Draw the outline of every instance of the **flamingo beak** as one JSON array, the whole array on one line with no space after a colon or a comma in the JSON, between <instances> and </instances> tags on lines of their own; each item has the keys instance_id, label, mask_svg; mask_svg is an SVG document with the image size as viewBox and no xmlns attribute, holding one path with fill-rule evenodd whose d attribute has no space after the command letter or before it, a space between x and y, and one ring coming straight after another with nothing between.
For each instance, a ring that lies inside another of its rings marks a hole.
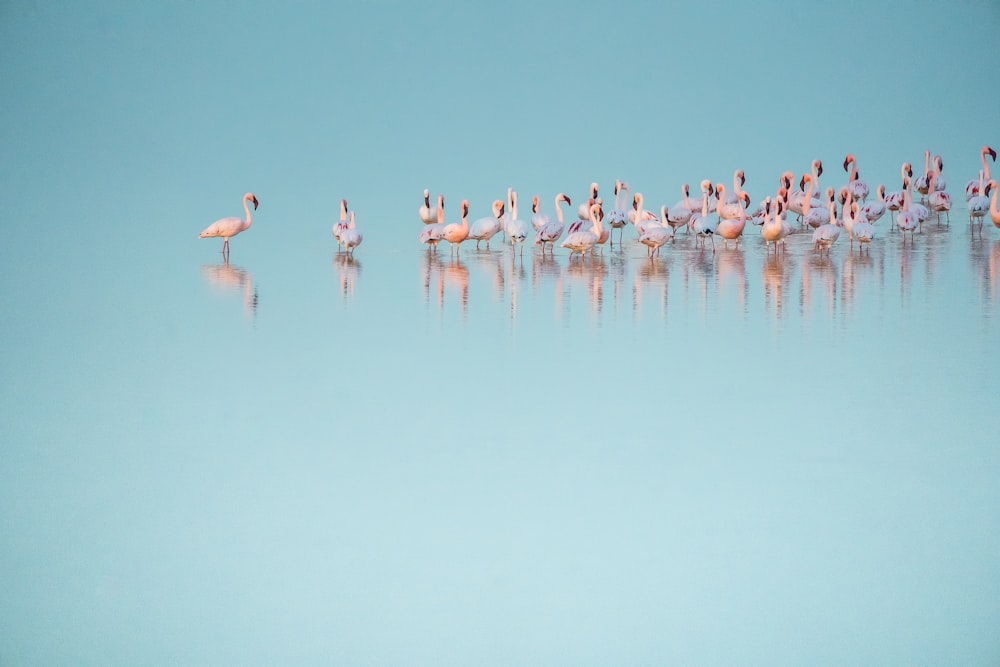
<instances>
[{"instance_id":1,"label":"flamingo beak","mask_svg":"<svg viewBox=\"0 0 1000 667\"><path fill-rule=\"evenodd\" d=\"M800 180L799 186L800 190L804 190L805 178L805 176L803 175Z\"/></svg>"},{"instance_id":2,"label":"flamingo beak","mask_svg":"<svg viewBox=\"0 0 1000 667\"><path fill-rule=\"evenodd\" d=\"M843 167L845 171L848 171L848 166L849 162L848 158L845 158L845 160L843 164Z\"/></svg>"},{"instance_id":3,"label":"flamingo beak","mask_svg":"<svg viewBox=\"0 0 1000 667\"><path fill-rule=\"evenodd\" d=\"M563 195L563 200L570 206L572 205L571 201L569 197L565 195Z\"/></svg>"},{"instance_id":4,"label":"flamingo beak","mask_svg":"<svg viewBox=\"0 0 1000 667\"><path fill-rule=\"evenodd\" d=\"M742 173L741 172L740 179L741 186L745 185L745 175Z\"/></svg>"},{"instance_id":5,"label":"flamingo beak","mask_svg":"<svg viewBox=\"0 0 1000 667\"><path fill-rule=\"evenodd\" d=\"M258 201L256 197L252 197L252 201L254 206L255 211L258 207Z\"/></svg>"},{"instance_id":6,"label":"flamingo beak","mask_svg":"<svg viewBox=\"0 0 1000 667\"><path fill-rule=\"evenodd\" d=\"M989 147L989 153L994 161L996 161L997 156L997 152L993 149Z\"/></svg>"},{"instance_id":7,"label":"flamingo beak","mask_svg":"<svg viewBox=\"0 0 1000 667\"><path fill-rule=\"evenodd\" d=\"M823 172L822 162L821 161L818 165L817 172L817 176L822 176Z\"/></svg>"}]
</instances>

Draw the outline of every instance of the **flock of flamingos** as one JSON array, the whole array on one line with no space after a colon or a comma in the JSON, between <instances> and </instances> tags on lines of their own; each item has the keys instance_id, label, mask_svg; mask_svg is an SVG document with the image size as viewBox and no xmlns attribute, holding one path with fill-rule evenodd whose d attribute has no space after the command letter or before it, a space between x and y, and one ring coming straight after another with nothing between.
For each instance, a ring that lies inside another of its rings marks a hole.
<instances>
[{"instance_id":1,"label":"flock of flamingos","mask_svg":"<svg viewBox=\"0 0 1000 667\"><path fill-rule=\"evenodd\" d=\"M869 201L870 186L859 178L856 159L849 153L842 164L849 182L839 189L819 187L824 165L815 159L810 172L802 175L796 185L792 171L782 173L775 195L766 197L752 212L750 196L742 190L745 180L742 169L735 172L731 192L722 183L700 182L700 197L691 197L688 184L682 185L682 197L674 206L661 205L659 214L645 209L643 195L637 192L628 200L629 184L617 180L614 187L615 203L607 214L596 183L591 183L588 200L577 208L577 219L566 225L562 205L573 206L569 197L562 192L555 196L555 219L542 212L538 196L532 198L532 214L528 220L519 217L517 192L508 188L507 201L494 200L491 215L469 223L469 200L461 201L461 222L445 224L443 194L432 207L429 190L424 191L419 216L424 225L418 240L436 252L439 241L447 241L455 254L463 242L489 243L497 233L521 253L529 236L542 253L552 252L556 243L581 257L615 241L615 230L621 246L625 226L632 225L650 258L658 256L663 245L673 242L679 230L694 236L703 248L710 239L714 253L716 236L739 245L748 221L759 227L768 253L784 251L785 239L794 231L787 218L793 213L800 228L812 227L814 251L827 254L845 229L853 251L854 243L864 253L874 238L875 225L888 211L892 228L901 230L904 244L933 215L939 223L943 214L950 225L951 196L946 190L941 156L925 152L925 171L914 179L911 163L901 165L901 190L886 193L884 184L877 187L877 197ZM996 150L984 145L980 153L982 167L977 177L967 182L965 190L970 225L981 230L986 213L1000 230L1000 212L997 207L997 182L991 178L989 159L996 162ZM200 238L223 237L222 254L228 260L230 238L250 228L252 221L250 203L256 211L258 200L252 192L243 196L246 219L231 217L218 220L201 232ZM351 255L364 239L345 200L340 201L340 215L332 231L340 249ZM920 195L920 202L913 202L914 191Z\"/></svg>"}]
</instances>

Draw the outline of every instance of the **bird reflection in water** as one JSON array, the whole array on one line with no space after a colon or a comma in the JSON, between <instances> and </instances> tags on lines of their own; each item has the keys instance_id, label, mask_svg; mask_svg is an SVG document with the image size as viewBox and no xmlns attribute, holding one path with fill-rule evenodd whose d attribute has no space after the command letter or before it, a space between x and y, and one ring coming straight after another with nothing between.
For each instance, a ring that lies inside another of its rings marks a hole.
<instances>
[{"instance_id":1,"label":"bird reflection in water","mask_svg":"<svg viewBox=\"0 0 1000 667\"><path fill-rule=\"evenodd\" d=\"M979 241L978 237L971 242L970 247L969 259L972 264L979 287L980 295L985 304L992 305L996 303L998 287L998 273L1000 273L1000 239L990 244Z\"/></svg>"},{"instance_id":2,"label":"bird reflection in water","mask_svg":"<svg viewBox=\"0 0 1000 667\"><path fill-rule=\"evenodd\" d=\"M826 295L826 303L832 316L836 310L837 302L836 303L838 285L837 268L834 259L828 253L814 253L805 258L802 265L802 279L801 304L803 315L810 311L814 289L821 289Z\"/></svg>"},{"instance_id":3,"label":"bird reflection in water","mask_svg":"<svg viewBox=\"0 0 1000 667\"><path fill-rule=\"evenodd\" d=\"M716 292L720 295L724 293L729 282L734 282L736 286L738 302L741 310L744 314L747 312L748 286L746 279L746 271L744 250L738 246L733 248L721 248L717 251L715 262L717 267L716 280L717 285Z\"/></svg>"},{"instance_id":4,"label":"bird reflection in water","mask_svg":"<svg viewBox=\"0 0 1000 667\"><path fill-rule=\"evenodd\" d=\"M775 315L780 319L783 313L783 308L787 295L790 291L790 278L792 271L792 261L783 253L768 254L763 267L763 281L765 300L765 308L769 309L773 306Z\"/></svg>"},{"instance_id":5,"label":"bird reflection in water","mask_svg":"<svg viewBox=\"0 0 1000 667\"><path fill-rule=\"evenodd\" d=\"M872 278L875 262L869 252L849 253L843 260L840 281L840 300L842 313L850 313L856 300L859 286L863 288L872 286L874 282ZM883 259L884 255L880 254L878 258Z\"/></svg>"},{"instance_id":6,"label":"bird reflection in water","mask_svg":"<svg viewBox=\"0 0 1000 667\"><path fill-rule=\"evenodd\" d=\"M333 257L333 267L337 271L342 297L346 300L353 298L357 281L361 273L362 267L361 262L355 259L353 253L343 252L337 252Z\"/></svg>"},{"instance_id":7,"label":"bird reflection in water","mask_svg":"<svg viewBox=\"0 0 1000 667\"><path fill-rule=\"evenodd\" d=\"M255 317L259 300L258 293L254 286L251 273L244 268L231 264L226 260L221 264L206 264L201 266L201 273L212 288L225 292L242 292L245 314Z\"/></svg>"},{"instance_id":8,"label":"bird reflection in water","mask_svg":"<svg viewBox=\"0 0 1000 667\"><path fill-rule=\"evenodd\" d=\"M436 293L438 309L443 311L447 293L459 292L461 306L463 314L467 314L468 300L469 270L459 257L453 255L448 259L444 259L434 253L423 253L424 270L422 278L425 292L425 303L430 303L432 290Z\"/></svg>"},{"instance_id":9,"label":"bird reflection in water","mask_svg":"<svg viewBox=\"0 0 1000 667\"><path fill-rule=\"evenodd\" d=\"M594 314L599 314L603 305L603 282L608 273L606 258L602 256L595 256L591 251L589 261L582 259L576 260L570 259L564 273L570 292L575 291L575 287L580 286L586 291L591 310Z\"/></svg>"},{"instance_id":10,"label":"bird reflection in water","mask_svg":"<svg viewBox=\"0 0 1000 667\"><path fill-rule=\"evenodd\" d=\"M697 251L687 255L687 260L684 265L684 282L686 290L691 290L692 283L700 289L701 295L701 303L703 312L708 308L709 286L715 282L716 268L715 264L716 254L714 250L699 247Z\"/></svg>"},{"instance_id":11,"label":"bird reflection in water","mask_svg":"<svg viewBox=\"0 0 1000 667\"><path fill-rule=\"evenodd\" d=\"M633 288L633 316L637 317L641 311L644 291L648 288L654 291L659 288L659 301L661 305L661 314L665 316L667 312L668 300L668 287L669 271L667 263L653 259L652 261L641 263L636 270Z\"/></svg>"}]
</instances>

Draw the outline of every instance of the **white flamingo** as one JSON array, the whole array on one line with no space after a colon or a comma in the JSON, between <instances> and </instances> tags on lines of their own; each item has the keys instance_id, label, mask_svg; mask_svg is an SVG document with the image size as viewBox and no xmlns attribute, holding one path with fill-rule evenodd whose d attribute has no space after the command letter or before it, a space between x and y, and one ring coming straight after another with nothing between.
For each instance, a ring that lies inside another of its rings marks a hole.
<instances>
[{"instance_id":1,"label":"white flamingo","mask_svg":"<svg viewBox=\"0 0 1000 667\"><path fill-rule=\"evenodd\" d=\"M523 250L524 242L528 234L530 227L528 222L517 217L517 195L514 191L512 201L512 209L511 219L507 222L506 227L507 234L513 248L515 244L520 244L520 254L523 255ZM496 207L497 201L493 205Z\"/></svg>"},{"instance_id":2,"label":"white flamingo","mask_svg":"<svg viewBox=\"0 0 1000 667\"><path fill-rule=\"evenodd\" d=\"M804 217L806 208L804 200L806 196L804 188L804 180L800 179L799 189L795 190L791 190L793 175L789 172L785 172L788 174L787 183L784 187L790 190L788 194L788 208L797 215L801 222ZM822 162L818 159L814 159L811 165L812 170L810 175L813 186L811 197L817 201L810 202L810 206L820 203L821 193L819 179L823 172Z\"/></svg>"},{"instance_id":3,"label":"white flamingo","mask_svg":"<svg viewBox=\"0 0 1000 667\"><path fill-rule=\"evenodd\" d=\"M333 226L332 233L338 244L338 249L339 251L342 247L341 233L349 227L348 214L348 204L346 199L341 199L340 204L339 219Z\"/></svg>"},{"instance_id":4,"label":"white flamingo","mask_svg":"<svg viewBox=\"0 0 1000 667\"><path fill-rule=\"evenodd\" d=\"M561 246L570 250L570 259L576 253L580 253L582 258L589 250L592 254L594 247L601 235L602 231L600 219L600 207L596 202L590 209L589 217L591 222L591 229L583 229L570 233L562 243Z\"/></svg>"},{"instance_id":5,"label":"white flamingo","mask_svg":"<svg viewBox=\"0 0 1000 667\"><path fill-rule=\"evenodd\" d=\"M844 168L849 174L849 182L848 186L851 190L853 198L862 202L866 201L869 193L869 189L866 182L860 180L858 172L856 159L853 154L849 154L845 157Z\"/></svg>"},{"instance_id":6,"label":"white flamingo","mask_svg":"<svg viewBox=\"0 0 1000 667\"><path fill-rule=\"evenodd\" d=\"M928 197L928 205L931 211L937 215L938 221L941 212L945 212L947 222L950 226L950 210L952 207L952 201L949 193L936 188L938 175L937 171L932 171L930 177L928 188L929 192Z\"/></svg>"},{"instance_id":7,"label":"white flamingo","mask_svg":"<svg viewBox=\"0 0 1000 667\"><path fill-rule=\"evenodd\" d=\"M985 158L988 154L995 163L997 156L996 151L989 146L983 146L981 150L981 155L983 179L973 179L968 182L966 188L966 199L967 203L973 196L982 195L981 188L982 188L981 181L986 182L991 181L991 176L989 164Z\"/></svg>"},{"instance_id":8,"label":"white flamingo","mask_svg":"<svg viewBox=\"0 0 1000 667\"><path fill-rule=\"evenodd\" d=\"M672 241L674 237L674 229L670 227L667 221L667 208L665 205L661 207L661 225L649 226L644 233L639 236L639 242L647 247L647 256L651 258L659 255L662 247L667 241Z\"/></svg>"},{"instance_id":9,"label":"white flamingo","mask_svg":"<svg viewBox=\"0 0 1000 667\"><path fill-rule=\"evenodd\" d=\"M541 245L544 254L546 245L553 249L554 244L562 235L564 228L564 221L562 209L560 207L560 203L564 202L571 207L571 201L567 195L560 193L555 198L555 205L557 220L548 222L544 225L536 232L535 241L535 245Z\"/></svg>"},{"instance_id":10,"label":"white flamingo","mask_svg":"<svg viewBox=\"0 0 1000 667\"><path fill-rule=\"evenodd\" d=\"M436 251L438 242L443 238L443 232L445 227L444 220L444 196L439 194L437 202L436 213L437 222L433 224L427 225L422 229L419 235L420 242L426 244L429 252L432 248Z\"/></svg>"},{"instance_id":11,"label":"white flamingo","mask_svg":"<svg viewBox=\"0 0 1000 667\"><path fill-rule=\"evenodd\" d=\"M761 227L761 235L765 242L767 251L770 252L770 245L774 243L775 253L777 254L779 242L784 247L785 239L791 232L790 226L782 220L781 216L783 212L784 202L780 199L773 203L770 197L765 199L765 220ZM772 211L774 214L772 218Z\"/></svg>"},{"instance_id":12,"label":"white flamingo","mask_svg":"<svg viewBox=\"0 0 1000 667\"><path fill-rule=\"evenodd\" d=\"M419 216L423 223L428 225L437 223L438 219L437 209L430 206L429 191L430 190L426 189L423 192L424 203L419 207Z\"/></svg>"},{"instance_id":13,"label":"white flamingo","mask_svg":"<svg viewBox=\"0 0 1000 667\"><path fill-rule=\"evenodd\" d=\"M901 210L904 199L905 184L908 178L912 178L912 168L909 162L903 162L901 168L901 176L904 190L888 192L885 197L887 210L890 211L890 215L892 222L891 229L896 227L895 213Z\"/></svg>"},{"instance_id":14,"label":"white flamingo","mask_svg":"<svg viewBox=\"0 0 1000 667\"><path fill-rule=\"evenodd\" d=\"M720 225L723 220L738 220L740 216L745 214L746 207L749 207L750 198L748 194L744 192L738 192L738 199L732 199L731 194L727 192L723 184L718 184L716 192L717 204L717 213Z\"/></svg>"},{"instance_id":15,"label":"white flamingo","mask_svg":"<svg viewBox=\"0 0 1000 667\"><path fill-rule=\"evenodd\" d=\"M682 185L682 199L672 206L667 209L667 222L676 234L677 227L686 227L690 221L693 212L692 203L696 202L689 197L689 185L686 183Z\"/></svg>"},{"instance_id":16,"label":"white flamingo","mask_svg":"<svg viewBox=\"0 0 1000 667\"><path fill-rule=\"evenodd\" d=\"M930 154L930 150L925 150L925 172L913 180L913 189L917 191L921 196L921 201L923 201L928 193L931 169Z\"/></svg>"},{"instance_id":17,"label":"white flamingo","mask_svg":"<svg viewBox=\"0 0 1000 667\"><path fill-rule=\"evenodd\" d=\"M837 223L836 212L836 202L832 197L828 204L828 215L829 221L816 229L813 233L814 250L819 250L821 254L825 249L828 255L832 245L838 240L840 233L840 227Z\"/></svg>"},{"instance_id":18,"label":"white flamingo","mask_svg":"<svg viewBox=\"0 0 1000 667\"><path fill-rule=\"evenodd\" d=\"M492 207L493 215L477 219L469 227L468 240L476 240L476 249L479 250L481 241L486 241L488 250L491 238L501 230L501 220L505 210L503 202L499 200L494 200Z\"/></svg>"},{"instance_id":19,"label":"white flamingo","mask_svg":"<svg viewBox=\"0 0 1000 667\"><path fill-rule=\"evenodd\" d=\"M970 225L974 223L977 218L980 225L980 231L985 214L989 211L990 201L986 194L985 186L987 182L984 171L980 171L979 183L977 186L977 192L981 193L974 196L968 200L968 206L970 218Z\"/></svg>"},{"instance_id":20,"label":"white flamingo","mask_svg":"<svg viewBox=\"0 0 1000 667\"><path fill-rule=\"evenodd\" d=\"M914 234L919 224L918 218L910 209L912 202L910 177L905 177L903 185L903 203L896 217L896 223L902 233L904 244L906 240L906 233L909 232L911 241L914 241Z\"/></svg>"},{"instance_id":21,"label":"white flamingo","mask_svg":"<svg viewBox=\"0 0 1000 667\"><path fill-rule=\"evenodd\" d=\"M714 235L717 222L709 217L709 208L708 204L709 194L712 190L710 181L703 181L702 186L703 198L701 214L696 217L692 217L690 225L691 232L698 237L700 245L704 248L704 240L709 237L712 241L713 249L713 253L715 252L714 239ZM724 186L720 183L719 185L724 192ZM718 190L715 195L718 196Z\"/></svg>"},{"instance_id":22,"label":"white flamingo","mask_svg":"<svg viewBox=\"0 0 1000 667\"><path fill-rule=\"evenodd\" d=\"M866 203L860 208L869 222L874 225L885 213L887 209L887 204L885 194L885 188L884 184L880 184L877 189L878 199Z\"/></svg>"},{"instance_id":23,"label":"white flamingo","mask_svg":"<svg viewBox=\"0 0 1000 667\"><path fill-rule=\"evenodd\" d=\"M252 223L252 216L248 204L252 201L254 210L258 208L258 201L253 193L248 192L243 197L243 202L246 218L229 217L217 220L207 227L199 234L199 238L207 238L220 237L224 238L224 244L222 250L224 257L228 258L229 250L229 239L250 228Z\"/></svg>"},{"instance_id":24,"label":"white flamingo","mask_svg":"<svg viewBox=\"0 0 1000 667\"><path fill-rule=\"evenodd\" d=\"M613 247L613 232L616 228L620 231L619 244L621 246L624 227L628 224L628 217L623 202L625 194L629 189L627 184L616 179L615 186L615 202L614 207L608 216L608 222L611 229L611 235L610 242Z\"/></svg>"},{"instance_id":25,"label":"white flamingo","mask_svg":"<svg viewBox=\"0 0 1000 667\"><path fill-rule=\"evenodd\" d=\"M355 219L355 213L352 209L350 213L349 224L348 228L342 231L338 240L344 244L345 251L349 254L353 255L354 249L361 244L363 240L363 236L360 231L356 228Z\"/></svg>"},{"instance_id":26,"label":"white flamingo","mask_svg":"<svg viewBox=\"0 0 1000 667\"><path fill-rule=\"evenodd\" d=\"M852 239L858 241L859 245L859 254L863 250L870 251L870 243L874 237L874 226L864 215L863 211L859 208L857 203L853 203L852 208L852 216L854 220L852 231Z\"/></svg>"},{"instance_id":27,"label":"white flamingo","mask_svg":"<svg viewBox=\"0 0 1000 667\"><path fill-rule=\"evenodd\" d=\"M815 229L827 222L829 218L827 210L820 205L820 201L813 198L814 184L811 174L804 174L800 183L800 189L803 182L807 182L806 196L803 201L802 206L802 219L803 223ZM833 196L833 189L828 187L827 196L828 199Z\"/></svg>"}]
</instances>

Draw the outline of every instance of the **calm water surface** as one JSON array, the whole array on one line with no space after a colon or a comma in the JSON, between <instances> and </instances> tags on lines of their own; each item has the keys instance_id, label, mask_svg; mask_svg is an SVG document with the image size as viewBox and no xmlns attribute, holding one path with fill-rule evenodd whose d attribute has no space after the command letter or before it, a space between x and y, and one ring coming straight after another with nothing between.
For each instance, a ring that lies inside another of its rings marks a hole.
<instances>
[{"instance_id":1,"label":"calm water surface","mask_svg":"<svg viewBox=\"0 0 1000 667\"><path fill-rule=\"evenodd\" d=\"M809 234L791 236L786 254L767 256L755 227L740 248L701 249L685 236L651 261L628 228L624 246L583 261L528 249L518 258L496 238L488 252L466 243L457 258L419 248L416 219L373 224L354 259L334 252L331 239L283 238L262 197L261 221L233 242L230 264L219 258L220 240L196 241L198 225L154 233L125 256L87 240L86 229L43 250L17 236L7 245L30 255L17 281L4 281L0 489L0 664L995 664L1000 658L1000 456L998 279L1000 239L987 220L981 239L954 210L951 226L929 224L911 245L881 221L870 254L851 253L845 233L827 258L812 253Z\"/></svg>"}]
</instances>

